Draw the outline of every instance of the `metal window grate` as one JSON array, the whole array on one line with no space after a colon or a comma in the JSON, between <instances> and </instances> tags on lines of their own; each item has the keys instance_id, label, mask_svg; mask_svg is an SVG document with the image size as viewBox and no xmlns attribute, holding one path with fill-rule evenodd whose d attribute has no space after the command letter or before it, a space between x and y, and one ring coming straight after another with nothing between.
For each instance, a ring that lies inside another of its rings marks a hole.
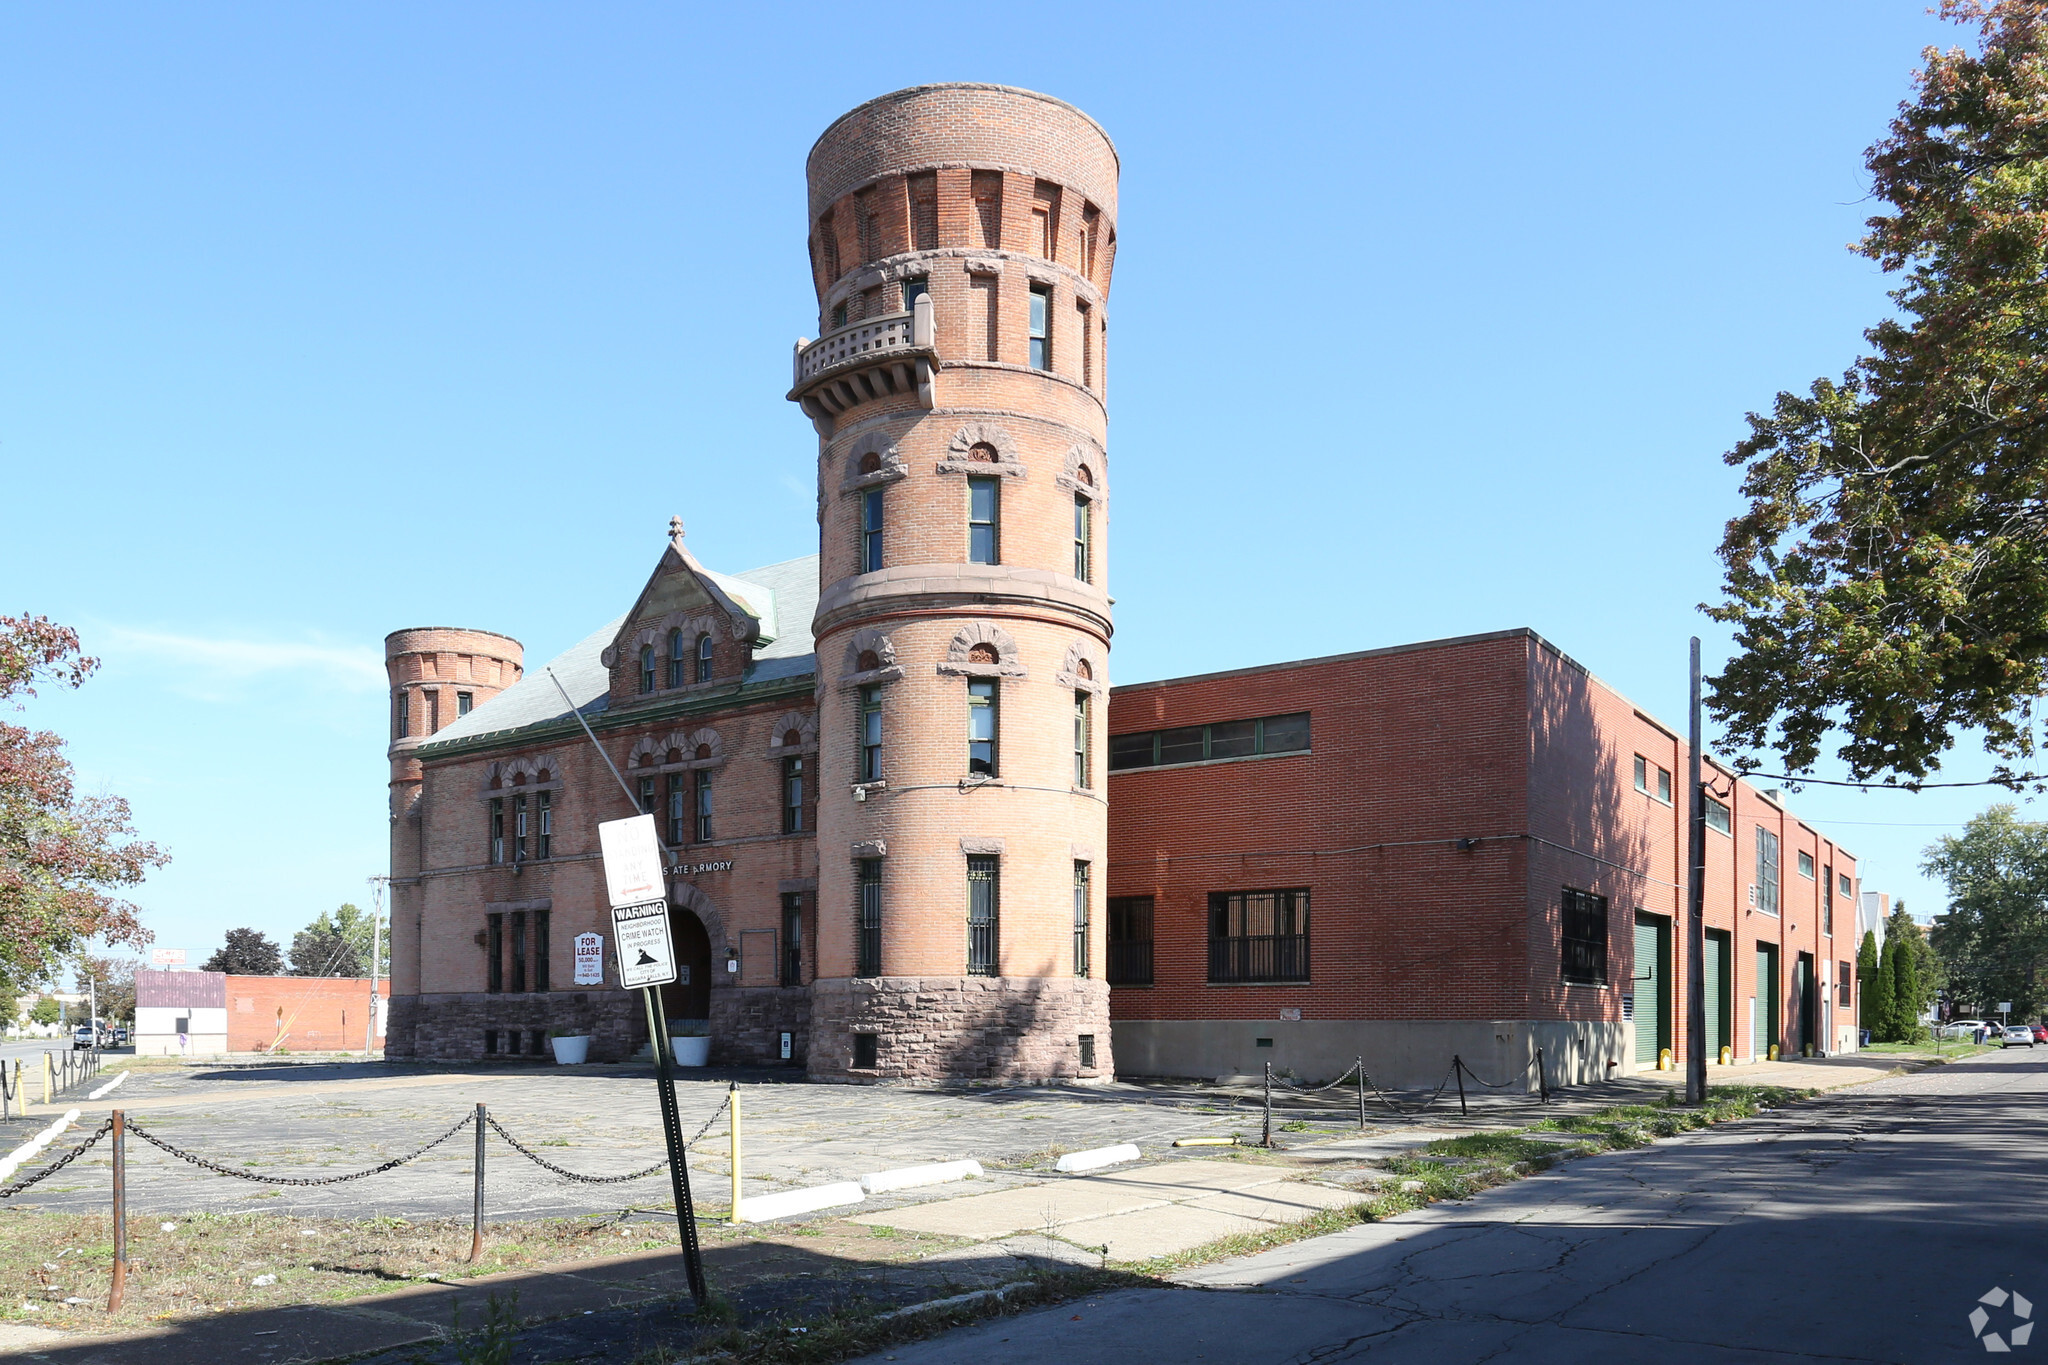
<instances>
[{"instance_id":1,"label":"metal window grate","mask_svg":"<svg viewBox=\"0 0 2048 1365\"><path fill-rule=\"evenodd\" d=\"M998 859L990 856L970 856L968 860L968 936L967 975L993 976L998 974Z\"/></svg>"},{"instance_id":2,"label":"metal window grate","mask_svg":"<svg viewBox=\"0 0 2048 1365\"><path fill-rule=\"evenodd\" d=\"M1607 984L1607 897L1568 887L1562 890L1561 973L1564 980L1584 984Z\"/></svg>"},{"instance_id":3,"label":"metal window grate","mask_svg":"<svg viewBox=\"0 0 2048 1365\"><path fill-rule=\"evenodd\" d=\"M856 975L860 977L879 977L882 973L882 859L861 859L857 865L858 911Z\"/></svg>"},{"instance_id":4,"label":"metal window grate","mask_svg":"<svg viewBox=\"0 0 2048 1365\"><path fill-rule=\"evenodd\" d=\"M1153 898L1149 896L1110 897L1108 904L1108 937L1106 945L1106 978L1110 985L1152 985L1154 981L1153 946Z\"/></svg>"},{"instance_id":5,"label":"metal window grate","mask_svg":"<svg viewBox=\"0 0 2048 1365\"><path fill-rule=\"evenodd\" d=\"M1304 888L1211 894L1208 977L1211 983L1309 980L1309 891Z\"/></svg>"},{"instance_id":6,"label":"metal window grate","mask_svg":"<svg viewBox=\"0 0 2048 1365\"><path fill-rule=\"evenodd\" d=\"M1076 977L1086 978L1091 975L1090 913L1090 864L1084 861L1075 861L1074 866L1073 903L1073 972Z\"/></svg>"}]
</instances>

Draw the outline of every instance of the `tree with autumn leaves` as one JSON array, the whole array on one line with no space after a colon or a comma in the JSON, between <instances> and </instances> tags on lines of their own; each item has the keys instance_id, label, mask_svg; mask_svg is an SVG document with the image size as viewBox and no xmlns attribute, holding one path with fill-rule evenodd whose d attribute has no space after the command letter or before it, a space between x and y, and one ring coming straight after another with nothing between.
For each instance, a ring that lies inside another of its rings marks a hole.
<instances>
[{"instance_id":1,"label":"tree with autumn leaves","mask_svg":"<svg viewBox=\"0 0 2048 1365\"><path fill-rule=\"evenodd\" d=\"M16 996L36 983L53 980L66 962L77 959L94 940L115 946L142 946L151 939L132 905L118 896L168 859L155 845L136 838L126 802L117 796L79 794L60 736L0 720L0 992ZM0 617L0 704L19 712L40 686L78 687L97 668L97 660L84 656L76 633L41 616Z\"/></svg>"},{"instance_id":2,"label":"tree with autumn leaves","mask_svg":"<svg viewBox=\"0 0 2048 1365\"><path fill-rule=\"evenodd\" d=\"M1979 733L1996 760L1993 777L2015 787L2039 783L2037 710L2048 689L2048 0L1943 0L1943 16L1978 28L1978 51L1928 49L1913 98L1866 157L1873 197L1886 205L1853 248L1897 276L1896 313L1865 333L1870 348L1838 379L1816 379L1806 392L1783 392L1726 460L1743 468L1748 509L1729 523L1723 541L1724 600L1709 613L1734 627L1737 653L1710 685L1710 705L1735 745L1780 753L1791 772L1809 771L1834 730L1851 775L1910 786L1927 777L1961 735Z\"/></svg>"}]
</instances>

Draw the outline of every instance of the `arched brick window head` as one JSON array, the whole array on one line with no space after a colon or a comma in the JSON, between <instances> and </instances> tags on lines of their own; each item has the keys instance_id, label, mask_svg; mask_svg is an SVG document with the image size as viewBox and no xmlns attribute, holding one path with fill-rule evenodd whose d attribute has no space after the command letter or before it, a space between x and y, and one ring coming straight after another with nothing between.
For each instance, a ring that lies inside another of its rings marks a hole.
<instances>
[{"instance_id":1,"label":"arched brick window head","mask_svg":"<svg viewBox=\"0 0 2048 1365\"><path fill-rule=\"evenodd\" d=\"M1078 663L1076 670L1076 675L1083 680L1092 680L1092 668L1088 661L1083 660Z\"/></svg>"},{"instance_id":2,"label":"arched brick window head","mask_svg":"<svg viewBox=\"0 0 2048 1365\"><path fill-rule=\"evenodd\" d=\"M986 442L977 442L969 447L967 454L969 460L974 462L989 463L998 462L998 454L993 444Z\"/></svg>"},{"instance_id":3,"label":"arched brick window head","mask_svg":"<svg viewBox=\"0 0 2048 1365\"><path fill-rule=\"evenodd\" d=\"M970 662L988 664L994 664L999 662L999 655L995 646L987 643L975 644L970 650L968 657Z\"/></svg>"},{"instance_id":4,"label":"arched brick window head","mask_svg":"<svg viewBox=\"0 0 2048 1365\"><path fill-rule=\"evenodd\" d=\"M643 645L640 650L640 693L650 693L655 690L656 674L655 652L652 645Z\"/></svg>"},{"instance_id":5,"label":"arched brick window head","mask_svg":"<svg viewBox=\"0 0 2048 1365\"><path fill-rule=\"evenodd\" d=\"M782 743L787 747L801 747L802 737L800 730L792 729L785 732Z\"/></svg>"},{"instance_id":6,"label":"arched brick window head","mask_svg":"<svg viewBox=\"0 0 2048 1365\"><path fill-rule=\"evenodd\" d=\"M695 747L694 757L699 760L709 759L712 755L710 744L700 744Z\"/></svg>"},{"instance_id":7,"label":"arched brick window head","mask_svg":"<svg viewBox=\"0 0 2048 1365\"><path fill-rule=\"evenodd\" d=\"M859 465L859 472L863 475L879 472L881 468L881 456L875 452L869 452L861 458Z\"/></svg>"},{"instance_id":8,"label":"arched brick window head","mask_svg":"<svg viewBox=\"0 0 2048 1365\"><path fill-rule=\"evenodd\" d=\"M881 666L880 660L876 650L865 650L860 652L856 662L857 670L863 672L875 670Z\"/></svg>"},{"instance_id":9,"label":"arched brick window head","mask_svg":"<svg viewBox=\"0 0 2048 1365\"><path fill-rule=\"evenodd\" d=\"M1076 475L1077 481L1084 486L1092 487L1095 483L1090 470L1084 465L1077 468Z\"/></svg>"}]
</instances>

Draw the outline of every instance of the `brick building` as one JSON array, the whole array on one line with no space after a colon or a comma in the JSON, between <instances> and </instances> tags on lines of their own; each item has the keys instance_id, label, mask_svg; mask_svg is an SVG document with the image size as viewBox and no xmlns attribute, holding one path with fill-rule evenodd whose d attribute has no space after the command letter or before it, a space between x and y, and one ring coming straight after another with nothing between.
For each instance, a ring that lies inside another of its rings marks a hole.
<instances>
[{"instance_id":1,"label":"brick building","mask_svg":"<svg viewBox=\"0 0 2048 1365\"><path fill-rule=\"evenodd\" d=\"M373 982L368 978L246 976L211 972L143 969L136 972L136 1024L134 1036L137 1055L215 1055L228 1052L327 1052L363 1050ZM381 979L375 984L380 1006L369 1042L372 1050L383 1048L390 981Z\"/></svg>"},{"instance_id":2,"label":"brick building","mask_svg":"<svg viewBox=\"0 0 2048 1365\"><path fill-rule=\"evenodd\" d=\"M1520 630L1117 688L1111 698L1111 833L1106 930L1118 1068L1139 1074L1257 1073L1265 1061L1307 1076L1336 1076L1362 1054L1383 1082L1435 1085L1456 1053L1489 1080L1524 1073L1540 1046L1551 1081L1588 1080L1655 1065L1664 1049L1683 1062L1687 746L1674 730L1633 706L1535 633ZM1790 813L1778 797L1710 767L1705 900L1708 1039L1743 1063L1771 1049L1853 1050L1856 858Z\"/></svg>"},{"instance_id":3,"label":"brick building","mask_svg":"<svg viewBox=\"0 0 2048 1365\"><path fill-rule=\"evenodd\" d=\"M819 434L817 554L732 574L697 561L679 521L624 612L533 674L517 642L488 632L424 627L391 635L392 1056L535 1056L551 1029L591 1032L593 1059L627 1057L645 1042L644 1016L606 957L596 979L576 979L574 942L610 932L594 829L600 821L653 812L672 859L669 894L684 979L664 991L670 1019L708 1021L715 1061L789 1060L828 1080L1098 1078L1125 1071L1215 1074L1272 1059L1317 1071L1367 1046L1491 1059L1547 1039L1579 1075L1629 1063L1631 915L1670 917L1675 831L1610 786L1605 745L1675 775L1670 736L1526 633L1122 689L1110 701L1106 308L1116 244L1118 157L1102 129L1071 105L1004 86L919 86L863 104L828 127L807 160L810 263L822 336L796 343L789 393ZM1560 887L1573 889L1579 960L1605 970L1602 982L1557 980ZM1607 909L1602 954L1587 946L1595 901ZM1765 799L1744 789L1733 801L1745 821ZM1732 925L1731 954L1758 936Z\"/></svg>"}]
</instances>

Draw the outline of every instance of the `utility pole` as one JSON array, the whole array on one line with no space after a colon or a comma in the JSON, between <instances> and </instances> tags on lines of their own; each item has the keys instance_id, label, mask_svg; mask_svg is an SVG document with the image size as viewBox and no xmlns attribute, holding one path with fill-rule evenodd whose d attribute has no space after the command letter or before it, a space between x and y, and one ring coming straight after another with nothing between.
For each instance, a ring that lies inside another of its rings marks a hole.
<instances>
[{"instance_id":1,"label":"utility pole","mask_svg":"<svg viewBox=\"0 0 2048 1365\"><path fill-rule=\"evenodd\" d=\"M390 879L386 876L373 876L368 879L373 893L373 944L370 959L371 972L368 1015L367 1013L364 1051L367 1060L373 1048L379 1004L378 984L381 949L380 925L384 888Z\"/></svg>"},{"instance_id":2,"label":"utility pole","mask_svg":"<svg viewBox=\"0 0 2048 1365\"><path fill-rule=\"evenodd\" d=\"M1704 1104L1707 1097L1704 948L1705 806L1701 695L1701 658L1699 637L1692 637L1690 648L1689 789L1687 914L1686 918L1687 992L1686 1029L1687 1044L1686 1099L1689 1104Z\"/></svg>"}]
</instances>

